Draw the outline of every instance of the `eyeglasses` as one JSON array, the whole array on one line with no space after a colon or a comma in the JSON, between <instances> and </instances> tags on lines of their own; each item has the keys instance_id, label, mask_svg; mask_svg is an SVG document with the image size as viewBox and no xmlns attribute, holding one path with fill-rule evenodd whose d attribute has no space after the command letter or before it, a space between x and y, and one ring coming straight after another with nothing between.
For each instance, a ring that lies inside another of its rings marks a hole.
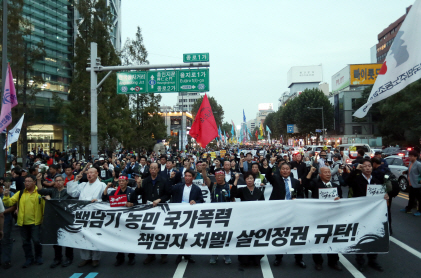
<instances>
[{"instance_id":1,"label":"eyeglasses","mask_svg":"<svg viewBox=\"0 0 421 278\"><path fill-rule=\"evenodd\" d=\"M64 180L56 180L56 182L64 182Z\"/></svg>"}]
</instances>

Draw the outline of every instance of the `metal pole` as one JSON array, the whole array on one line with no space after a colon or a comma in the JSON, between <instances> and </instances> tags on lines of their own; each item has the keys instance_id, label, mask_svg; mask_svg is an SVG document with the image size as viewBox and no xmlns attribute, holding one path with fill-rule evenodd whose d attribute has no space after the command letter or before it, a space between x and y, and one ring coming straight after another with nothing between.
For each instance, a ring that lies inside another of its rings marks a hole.
<instances>
[{"instance_id":1,"label":"metal pole","mask_svg":"<svg viewBox=\"0 0 421 278\"><path fill-rule=\"evenodd\" d=\"M134 70L143 70L156 69L177 68L182 68L203 67L210 67L210 62L205 62L207 63L193 63L187 64L189 63L177 64L172 64L150 65L141 65L119 66L103 66L99 65L95 70L96 71L113 71ZM85 69L90 72L92 67L88 68Z\"/></svg>"},{"instance_id":2,"label":"metal pole","mask_svg":"<svg viewBox=\"0 0 421 278\"><path fill-rule=\"evenodd\" d=\"M97 65L97 43L91 41L91 53L90 57L91 65L91 69L90 73L91 77L91 111L91 157L95 158L98 157L98 138L97 115L98 111L97 96L97 73L95 68Z\"/></svg>"},{"instance_id":3,"label":"metal pole","mask_svg":"<svg viewBox=\"0 0 421 278\"><path fill-rule=\"evenodd\" d=\"M4 96L4 92L7 68L7 28L8 16L7 0L3 0L3 24L2 51L2 93L3 91L2 97ZM4 147L6 137L4 133L0 133L0 157L5 157L5 150L3 150L3 145ZM5 173L6 164L6 160L0 159L0 176L3 177ZM1 110L2 100L1 102L0 100L0 112Z\"/></svg>"},{"instance_id":4,"label":"metal pole","mask_svg":"<svg viewBox=\"0 0 421 278\"><path fill-rule=\"evenodd\" d=\"M323 108L324 107L321 107L322 113L322 121L323 135L323 144L325 140L325 134L324 123Z\"/></svg>"}]
</instances>

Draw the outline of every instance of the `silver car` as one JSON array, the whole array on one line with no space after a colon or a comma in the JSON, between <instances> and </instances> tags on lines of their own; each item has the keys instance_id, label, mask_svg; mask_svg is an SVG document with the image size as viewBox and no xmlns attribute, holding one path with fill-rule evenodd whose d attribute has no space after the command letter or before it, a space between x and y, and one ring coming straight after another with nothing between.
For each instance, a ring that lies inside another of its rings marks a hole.
<instances>
[{"instance_id":1,"label":"silver car","mask_svg":"<svg viewBox=\"0 0 421 278\"><path fill-rule=\"evenodd\" d=\"M401 191L407 191L408 189L408 182L407 175L401 173L408 170L408 167L405 166L401 156L396 155L392 155L385 158L385 159L391 172L398 178L399 184Z\"/></svg>"}]
</instances>

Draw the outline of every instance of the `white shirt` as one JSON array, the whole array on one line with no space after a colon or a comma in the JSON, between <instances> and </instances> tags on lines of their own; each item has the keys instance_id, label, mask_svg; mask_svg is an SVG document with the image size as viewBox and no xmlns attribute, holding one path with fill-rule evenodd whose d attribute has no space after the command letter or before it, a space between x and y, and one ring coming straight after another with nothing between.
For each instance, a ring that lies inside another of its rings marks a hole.
<instances>
[{"instance_id":1,"label":"white shirt","mask_svg":"<svg viewBox=\"0 0 421 278\"><path fill-rule=\"evenodd\" d=\"M111 163L108 165L109 169L109 170L113 171L114 169L114 167L112 163Z\"/></svg>"},{"instance_id":2,"label":"white shirt","mask_svg":"<svg viewBox=\"0 0 421 278\"><path fill-rule=\"evenodd\" d=\"M67 192L70 196L75 198L79 196L79 200L86 200L90 201L94 199L96 199L100 201L102 199L102 195L106 187L105 183L102 182L98 179L93 183L92 184L88 182L79 183L76 181L72 181L68 182L66 186L67 188Z\"/></svg>"},{"instance_id":3,"label":"white shirt","mask_svg":"<svg viewBox=\"0 0 421 278\"><path fill-rule=\"evenodd\" d=\"M225 171L225 181L228 182L231 180L231 174L229 171L228 175Z\"/></svg>"},{"instance_id":4,"label":"white shirt","mask_svg":"<svg viewBox=\"0 0 421 278\"><path fill-rule=\"evenodd\" d=\"M286 178L281 177L284 179L284 183L287 183L288 184L290 193L291 193L291 187L292 189L291 181L290 177ZM287 200L287 198L285 195L285 200Z\"/></svg>"},{"instance_id":5,"label":"white shirt","mask_svg":"<svg viewBox=\"0 0 421 278\"><path fill-rule=\"evenodd\" d=\"M1 197L0 199L0 213L3 213L5 210Z\"/></svg>"},{"instance_id":6,"label":"white shirt","mask_svg":"<svg viewBox=\"0 0 421 278\"><path fill-rule=\"evenodd\" d=\"M161 171L167 170L166 169L166 164L161 164Z\"/></svg>"},{"instance_id":7,"label":"white shirt","mask_svg":"<svg viewBox=\"0 0 421 278\"><path fill-rule=\"evenodd\" d=\"M187 168L183 168L182 175L183 178L184 176L184 174Z\"/></svg>"},{"instance_id":8,"label":"white shirt","mask_svg":"<svg viewBox=\"0 0 421 278\"><path fill-rule=\"evenodd\" d=\"M143 166L140 164L139 163L140 168L140 172L143 173L144 173L144 172L146 165L145 163L145 166Z\"/></svg>"},{"instance_id":9,"label":"white shirt","mask_svg":"<svg viewBox=\"0 0 421 278\"><path fill-rule=\"evenodd\" d=\"M190 203L190 195L191 189L193 185L188 186L186 185L185 184L183 192L182 203Z\"/></svg>"},{"instance_id":10,"label":"white shirt","mask_svg":"<svg viewBox=\"0 0 421 278\"><path fill-rule=\"evenodd\" d=\"M362 175L368 182L368 184L370 184L372 177L370 174L370 178L367 178L363 173Z\"/></svg>"}]
</instances>

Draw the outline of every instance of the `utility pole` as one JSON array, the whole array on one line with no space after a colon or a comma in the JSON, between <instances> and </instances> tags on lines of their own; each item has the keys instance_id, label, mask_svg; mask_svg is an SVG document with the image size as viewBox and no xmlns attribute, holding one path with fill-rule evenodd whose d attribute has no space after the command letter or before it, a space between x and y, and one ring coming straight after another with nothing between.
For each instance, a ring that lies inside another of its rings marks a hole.
<instances>
[{"instance_id":1,"label":"utility pole","mask_svg":"<svg viewBox=\"0 0 421 278\"><path fill-rule=\"evenodd\" d=\"M3 30L2 45L2 97L0 103L0 110L1 112L2 103L2 99L4 95L4 90L6 82L5 83L6 78L7 68L7 28L8 16L7 0L3 0L3 27L2 32ZM0 177L3 177L5 173L6 165L6 160L1 159L5 157L5 151L3 147L5 143L5 133L1 133L0 136Z\"/></svg>"}]
</instances>

